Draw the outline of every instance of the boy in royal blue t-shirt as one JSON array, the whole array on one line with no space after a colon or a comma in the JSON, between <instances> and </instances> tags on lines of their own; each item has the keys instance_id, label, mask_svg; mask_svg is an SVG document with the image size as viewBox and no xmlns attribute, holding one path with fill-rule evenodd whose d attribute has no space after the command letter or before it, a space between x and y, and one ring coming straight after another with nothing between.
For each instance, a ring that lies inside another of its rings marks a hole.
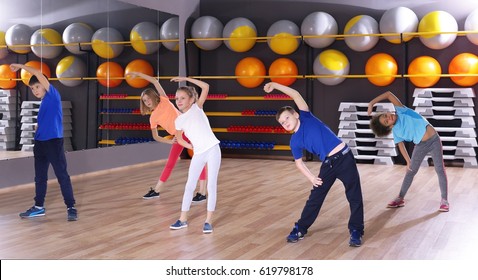
<instances>
[{"instance_id":1,"label":"boy in royal blue t-shirt","mask_svg":"<svg viewBox=\"0 0 478 280\"><path fill-rule=\"evenodd\" d=\"M296 242L304 237L310 227L316 219L327 194L334 182L338 179L342 181L346 190L346 196L350 206L351 213L348 225L350 236L349 246L357 247L361 245L364 232L364 225L363 202L359 174L354 157L349 147L344 143L322 122L310 112L308 106L298 91L274 82L264 85L264 90L268 93L274 90L279 90L292 98L299 109L299 114L290 106L283 107L279 110L276 116L277 121L288 131L294 132L289 143L297 167L301 172L313 185L310 195L304 207L300 218L295 225L287 238L287 242ZM315 176L304 163L302 159L304 149L318 156L322 162L319 175Z\"/></svg>"},{"instance_id":2,"label":"boy in royal blue t-shirt","mask_svg":"<svg viewBox=\"0 0 478 280\"><path fill-rule=\"evenodd\" d=\"M64 150L63 137L63 120L62 107L60 94L56 89L42 73L41 71L35 68L21 64L11 64L10 68L13 72L22 69L32 74L29 82L29 86L34 96L41 99L41 103L37 118L37 126L34 138L35 142L34 147L35 187L35 205L24 212L20 213L20 217L25 218L44 216L46 211L44 207L44 203L47 189L48 171L49 165L52 165L60 186L64 201L67 207L67 221L76 221L78 217L70 177L67 171L67 164Z\"/></svg>"}]
</instances>

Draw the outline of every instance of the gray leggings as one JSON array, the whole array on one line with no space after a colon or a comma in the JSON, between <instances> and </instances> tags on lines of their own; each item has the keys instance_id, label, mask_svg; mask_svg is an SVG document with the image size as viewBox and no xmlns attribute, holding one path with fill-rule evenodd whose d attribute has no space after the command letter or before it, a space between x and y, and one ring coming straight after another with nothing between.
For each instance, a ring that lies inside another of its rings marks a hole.
<instances>
[{"instance_id":1,"label":"gray leggings","mask_svg":"<svg viewBox=\"0 0 478 280\"><path fill-rule=\"evenodd\" d=\"M406 174L403 180L399 196L404 198L409 188L412 183L414 177L418 171L423 160L426 155L430 152L438 178L441 195L442 199L447 199L447 189L448 183L444 165L442 144L438 135L435 135L426 141L423 141L416 145L412 153L411 162L410 166L411 170L407 170Z\"/></svg>"}]
</instances>

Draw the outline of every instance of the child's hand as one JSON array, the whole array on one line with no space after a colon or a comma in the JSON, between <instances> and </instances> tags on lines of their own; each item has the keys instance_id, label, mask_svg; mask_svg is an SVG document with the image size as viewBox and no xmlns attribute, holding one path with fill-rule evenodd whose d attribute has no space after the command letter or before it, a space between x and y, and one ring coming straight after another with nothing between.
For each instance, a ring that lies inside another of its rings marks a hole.
<instances>
[{"instance_id":1,"label":"child's hand","mask_svg":"<svg viewBox=\"0 0 478 280\"><path fill-rule=\"evenodd\" d=\"M313 177L315 178L311 181L314 187L318 187L322 185L322 183L323 183L321 178L317 177Z\"/></svg>"},{"instance_id":2,"label":"child's hand","mask_svg":"<svg viewBox=\"0 0 478 280\"><path fill-rule=\"evenodd\" d=\"M369 103L367 112L369 116L371 116L373 111L373 104Z\"/></svg>"},{"instance_id":3,"label":"child's hand","mask_svg":"<svg viewBox=\"0 0 478 280\"><path fill-rule=\"evenodd\" d=\"M275 88L275 84L274 82L270 82L264 85L264 90L267 94L268 93L272 92Z\"/></svg>"},{"instance_id":4,"label":"child's hand","mask_svg":"<svg viewBox=\"0 0 478 280\"><path fill-rule=\"evenodd\" d=\"M170 80L172 82L180 82L185 81L188 79L185 77L175 77Z\"/></svg>"},{"instance_id":5,"label":"child's hand","mask_svg":"<svg viewBox=\"0 0 478 280\"><path fill-rule=\"evenodd\" d=\"M11 64L10 67L11 71L15 72L21 69L19 66L19 64Z\"/></svg>"}]
</instances>

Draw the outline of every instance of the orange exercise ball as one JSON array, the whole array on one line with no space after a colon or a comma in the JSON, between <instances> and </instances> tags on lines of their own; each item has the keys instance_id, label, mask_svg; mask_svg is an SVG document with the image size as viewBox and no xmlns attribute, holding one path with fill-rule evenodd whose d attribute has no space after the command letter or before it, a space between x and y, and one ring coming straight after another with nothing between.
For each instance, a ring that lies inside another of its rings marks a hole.
<instances>
[{"instance_id":1,"label":"orange exercise ball","mask_svg":"<svg viewBox=\"0 0 478 280\"><path fill-rule=\"evenodd\" d=\"M149 82L141 78L135 77L136 78L128 77L129 72L138 72L151 76L153 76L154 72L153 68L151 64L145 60L141 59L137 59L132 61L126 66L124 74L125 79L128 84L132 87L137 88L141 88L146 87L149 83Z\"/></svg>"},{"instance_id":2,"label":"orange exercise ball","mask_svg":"<svg viewBox=\"0 0 478 280\"><path fill-rule=\"evenodd\" d=\"M29 66L39 70L41 70L42 73L49 78L51 77L51 71L49 67L46 63L38 61L30 61L24 64L27 66ZM31 73L23 69L20 71L20 75L22 80L25 85L29 86L29 81L32 75Z\"/></svg>"},{"instance_id":3,"label":"orange exercise ball","mask_svg":"<svg viewBox=\"0 0 478 280\"><path fill-rule=\"evenodd\" d=\"M439 81L441 73L441 67L439 63L435 58L428 56L421 56L414 59L410 64L408 68L408 75L421 75L414 77L409 77L411 82L417 87L423 87L421 88L429 87L433 86Z\"/></svg>"},{"instance_id":4,"label":"orange exercise ball","mask_svg":"<svg viewBox=\"0 0 478 280\"><path fill-rule=\"evenodd\" d=\"M112 88L115 87L119 86L122 82L123 74L124 76L124 71L123 67L119 64L115 62L104 62L97 68L96 75L100 84L106 87Z\"/></svg>"},{"instance_id":5,"label":"orange exercise ball","mask_svg":"<svg viewBox=\"0 0 478 280\"><path fill-rule=\"evenodd\" d=\"M457 55L453 58L449 64L448 71L449 74L478 74L478 56L471 53L462 53ZM478 76L450 76L451 80L456 84L460 86L474 86L478 81Z\"/></svg>"},{"instance_id":6,"label":"orange exercise ball","mask_svg":"<svg viewBox=\"0 0 478 280\"><path fill-rule=\"evenodd\" d=\"M16 80L12 80L12 79L16 79L16 72L11 71L10 66L11 65L6 64L2 64L4 65L0 65L0 88L5 89L10 89L15 88L16 84Z\"/></svg>"},{"instance_id":7,"label":"orange exercise ball","mask_svg":"<svg viewBox=\"0 0 478 280\"><path fill-rule=\"evenodd\" d=\"M365 70L366 75L378 75L375 77L367 77L368 80L373 84L377 86L387 86L391 84L395 79L395 75L397 75L398 69L396 61L391 55L384 53L377 53L369 58L366 63Z\"/></svg>"},{"instance_id":8,"label":"orange exercise ball","mask_svg":"<svg viewBox=\"0 0 478 280\"><path fill-rule=\"evenodd\" d=\"M247 88L254 88L258 86L263 83L264 79L265 78L256 76L265 76L266 72L265 66L263 62L257 58L253 57L246 57L238 62L235 69L235 76L242 76L236 80L243 86ZM248 78L241 78L246 76Z\"/></svg>"},{"instance_id":9,"label":"orange exercise ball","mask_svg":"<svg viewBox=\"0 0 478 280\"><path fill-rule=\"evenodd\" d=\"M296 64L291 59L287 58L279 58L272 62L269 68L269 76L298 76L298 69ZM276 82L283 85L288 86L292 84L296 81L297 77L270 77L271 81Z\"/></svg>"}]
</instances>

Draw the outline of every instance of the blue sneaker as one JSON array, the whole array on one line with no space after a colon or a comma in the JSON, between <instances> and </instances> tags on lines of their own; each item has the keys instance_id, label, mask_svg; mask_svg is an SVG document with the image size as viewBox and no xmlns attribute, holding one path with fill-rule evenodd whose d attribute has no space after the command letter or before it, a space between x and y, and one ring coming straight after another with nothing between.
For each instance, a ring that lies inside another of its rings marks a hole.
<instances>
[{"instance_id":1,"label":"blue sneaker","mask_svg":"<svg viewBox=\"0 0 478 280\"><path fill-rule=\"evenodd\" d=\"M67 220L70 221L77 221L78 217L77 213L77 209L75 207L71 207L67 209Z\"/></svg>"},{"instance_id":2,"label":"blue sneaker","mask_svg":"<svg viewBox=\"0 0 478 280\"><path fill-rule=\"evenodd\" d=\"M295 243L304 238L304 234L301 233L298 228L298 224L296 223L291 232L288 236L287 238L287 242L291 243Z\"/></svg>"},{"instance_id":3,"label":"blue sneaker","mask_svg":"<svg viewBox=\"0 0 478 280\"><path fill-rule=\"evenodd\" d=\"M208 234L208 233L212 233L213 231L212 225L208 223L205 223L203 229L203 233Z\"/></svg>"},{"instance_id":4,"label":"blue sneaker","mask_svg":"<svg viewBox=\"0 0 478 280\"><path fill-rule=\"evenodd\" d=\"M362 241L363 231L355 230L351 230L350 233L350 238L349 245L352 247L360 247L362 243Z\"/></svg>"},{"instance_id":5,"label":"blue sneaker","mask_svg":"<svg viewBox=\"0 0 478 280\"><path fill-rule=\"evenodd\" d=\"M35 206L32 206L32 207L24 212L23 212L18 215L22 218L31 218L35 217L44 216L46 211L47 210L43 207L44 208L39 208Z\"/></svg>"},{"instance_id":6,"label":"blue sneaker","mask_svg":"<svg viewBox=\"0 0 478 280\"><path fill-rule=\"evenodd\" d=\"M170 230L171 229L175 230L184 228L188 227L188 225L187 221L182 222L179 220L178 219L175 223L170 226Z\"/></svg>"}]
</instances>

